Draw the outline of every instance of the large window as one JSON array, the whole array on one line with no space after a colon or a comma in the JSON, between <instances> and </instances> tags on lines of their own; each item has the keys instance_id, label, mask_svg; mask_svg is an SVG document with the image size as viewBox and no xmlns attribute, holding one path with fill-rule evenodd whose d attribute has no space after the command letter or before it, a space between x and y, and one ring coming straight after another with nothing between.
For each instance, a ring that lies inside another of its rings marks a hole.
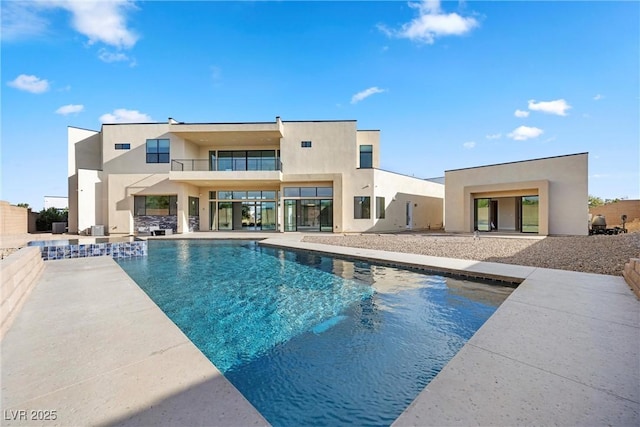
<instances>
[{"instance_id":1,"label":"large window","mask_svg":"<svg viewBox=\"0 0 640 427\"><path fill-rule=\"evenodd\" d=\"M284 187L284 197L333 197L333 187Z\"/></svg>"},{"instance_id":2,"label":"large window","mask_svg":"<svg viewBox=\"0 0 640 427\"><path fill-rule=\"evenodd\" d=\"M162 216L177 215L177 196L134 196L134 216Z\"/></svg>"},{"instance_id":3,"label":"large window","mask_svg":"<svg viewBox=\"0 0 640 427\"><path fill-rule=\"evenodd\" d=\"M216 152L212 151L210 153L211 170L226 171L274 171L280 169L280 162L276 150L253 150L249 151L218 151L216 156Z\"/></svg>"},{"instance_id":4,"label":"large window","mask_svg":"<svg viewBox=\"0 0 640 427\"><path fill-rule=\"evenodd\" d=\"M149 139L146 143L146 163L170 163L170 139Z\"/></svg>"},{"instance_id":5,"label":"large window","mask_svg":"<svg viewBox=\"0 0 640 427\"><path fill-rule=\"evenodd\" d=\"M354 199L354 219L370 219L370 197L366 196L362 197L363 196L355 196Z\"/></svg>"},{"instance_id":6,"label":"large window","mask_svg":"<svg viewBox=\"0 0 640 427\"><path fill-rule=\"evenodd\" d=\"M385 217L385 198L383 197L376 197L376 218L379 219L384 219Z\"/></svg>"},{"instance_id":7,"label":"large window","mask_svg":"<svg viewBox=\"0 0 640 427\"><path fill-rule=\"evenodd\" d=\"M373 168L373 149L372 145L362 145L358 148L360 148L360 168Z\"/></svg>"}]
</instances>

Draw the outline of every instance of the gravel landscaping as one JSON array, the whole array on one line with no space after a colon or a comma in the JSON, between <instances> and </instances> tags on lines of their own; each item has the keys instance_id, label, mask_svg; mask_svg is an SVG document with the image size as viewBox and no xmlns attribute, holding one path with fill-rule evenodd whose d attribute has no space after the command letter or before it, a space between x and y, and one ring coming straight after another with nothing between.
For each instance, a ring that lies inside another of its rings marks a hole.
<instances>
[{"instance_id":1,"label":"gravel landscaping","mask_svg":"<svg viewBox=\"0 0 640 427\"><path fill-rule=\"evenodd\" d=\"M625 264L631 258L640 257L640 232L613 235L546 237L541 239L532 239L511 237L503 238L481 234L479 239L466 235L417 234L416 233L307 236L303 238L304 242L401 252L443 257L495 262L620 276Z\"/></svg>"}]
</instances>

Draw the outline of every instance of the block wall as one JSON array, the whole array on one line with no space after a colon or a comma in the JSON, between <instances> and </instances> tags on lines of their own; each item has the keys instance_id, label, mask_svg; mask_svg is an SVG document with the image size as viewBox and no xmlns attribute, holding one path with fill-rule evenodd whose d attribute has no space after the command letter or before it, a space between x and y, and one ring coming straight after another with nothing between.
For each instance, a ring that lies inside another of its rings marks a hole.
<instances>
[{"instance_id":1,"label":"block wall","mask_svg":"<svg viewBox=\"0 0 640 427\"><path fill-rule=\"evenodd\" d=\"M640 258L632 258L629 262L625 264L623 275L627 283L638 298L640 299Z\"/></svg>"},{"instance_id":2,"label":"block wall","mask_svg":"<svg viewBox=\"0 0 640 427\"><path fill-rule=\"evenodd\" d=\"M593 215L603 215L605 218L607 223L607 227L621 226L621 217L623 214L627 215L627 222L631 222L636 218L640 219L640 200L620 200L620 201L589 209L589 213Z\"/></svg>"},{"instance_id":3,"label":"block wall","mask_svg":"<svg viewBox=\"0 0 640 427\"><path fill-rule=\"evenodd\" d=\"M35 247L26 247L12 254L0 262L1 276L1 292L2 298L0 302L0 340L4 336L41 275L44 268L44 263L41 257L39 249Z\"/></svg>"},{"instance_id":4,"label":"block wall","mask_svg":"<svg viewBox=\"0 0 640 427\"><path fill-rule=\"evenodd\" d=\"M29 209L10 205L7 201L0 201L0 235L15 234L23 234L28 232L28 210Z\"/></svg>"}]
</instances>

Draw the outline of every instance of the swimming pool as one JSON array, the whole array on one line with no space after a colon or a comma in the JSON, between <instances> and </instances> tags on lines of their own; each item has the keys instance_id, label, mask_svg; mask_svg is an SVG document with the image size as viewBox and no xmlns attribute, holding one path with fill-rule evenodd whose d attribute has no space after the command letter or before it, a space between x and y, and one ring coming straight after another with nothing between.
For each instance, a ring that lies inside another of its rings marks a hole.
<instances>
[{"instance_id":1,"label":"swimming pool","mask_svg":"<svg viewBox=\"0 0 640 427\"><path fill-rule=\"evenodd\" d=\"M122 267L194 343L274 426L329 425L390 425L495 310L513 288L426 275L394 268L338 259L306 252L295 252L260 246L253 241L203 241L176 240L149 242L148 257L117 260Z\"/></svg>"}]
</instances>

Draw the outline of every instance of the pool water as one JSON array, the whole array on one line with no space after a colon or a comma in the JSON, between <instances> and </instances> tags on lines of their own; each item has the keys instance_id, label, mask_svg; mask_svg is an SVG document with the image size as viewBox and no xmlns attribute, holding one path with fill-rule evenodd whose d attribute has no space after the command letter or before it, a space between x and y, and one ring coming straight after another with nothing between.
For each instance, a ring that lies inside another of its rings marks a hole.
<instances>
[{"instance_id":1,"label":"pool water","mask_svg":"<svg viewBox=\"0 0 640 427\"><path fill-rule=\"evenodd\" d=\"M306 252L294 252L260 246L252 241L173 241L149 241L148 257L117 260L122 267L190 339L274 426L339 425L390 425L507 297L513 288L465 281L365 263L342 260Z\"/></svg>"}]
</instances>

